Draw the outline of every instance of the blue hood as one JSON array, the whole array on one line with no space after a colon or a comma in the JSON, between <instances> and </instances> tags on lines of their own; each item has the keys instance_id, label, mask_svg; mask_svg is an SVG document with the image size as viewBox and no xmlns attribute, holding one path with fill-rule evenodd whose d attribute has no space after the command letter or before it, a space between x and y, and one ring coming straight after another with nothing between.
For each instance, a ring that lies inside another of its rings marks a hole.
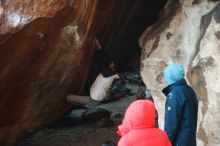
<instances>
[{"instance_id":1,"label":"blue hood","mask_svg":"<svg viewBox=\"0 0 220 146\"><path fill-rule=\"evenodd\" d=\"M184 67L182 65L178 64L172 64L168 65L164 70L163 73L165 81L168 85L172 84L183 79L184 79L185 73Z\"/></svg>"}]
</instances>

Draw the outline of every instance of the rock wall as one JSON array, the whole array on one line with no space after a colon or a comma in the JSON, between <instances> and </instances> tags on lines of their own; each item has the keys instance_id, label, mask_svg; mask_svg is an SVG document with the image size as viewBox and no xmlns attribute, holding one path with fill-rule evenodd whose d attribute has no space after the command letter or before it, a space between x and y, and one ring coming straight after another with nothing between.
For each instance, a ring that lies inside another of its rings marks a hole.
<instances>
[{"instance_id":1,"label":"rock wall","mask_svg":"<svg viewBox=\"0 0 220 146\"><path fill-rule=\"evenodd\" d=\"M184 65L187 73L186 78L196 91L199 99L199 114L197 138L198 146L219 146L220 144L220 98L220 80L219 76L220 68L220 53L219 49L220 45L220 6L219 1L195 0L182 0L178 1L174 0L170 0L162 12L158 21L158 22L153 25L145 31L139 40L139 44L142 46L141 73L145 83L153 95L159 114L159 123L161 128L163 128L164 108L165 97L161 91L165 86L162 73L164 67L170 63L180 63Z\"/></svg>"},{"instance_id":2,"label":"rock wall","mask_svg":"<svg viewBox=\"0 0 220 146\"><path fill-rule=\"evenodd\" d=\"M60 1L56 0L23 1L9 0L1 1L0 36L0 107L0 145L11 145L19 139L23 137L44 125L53 121L64 114L70 109L70 105L65 100L66 95L70 92L79 93L83 87L89 65L88 61L90 58L92 50L86 50L91 41L85 41L92 37L94 15L97 1L90 1L89 5L85 2L79 1L72 2L67 0ZM82 27L86 29L82 31ZM88 60L83 59L88 57Z\"/></svg>"},{"instance_id":3,"label":"rock wall","mask_svg":"<svg viewBox=\"0 0 220 146\"><path fill-rule=\"evenodd\" d=\"M72 93L79 94L82 90L87 77L93 50L93 43L94 35L96 35L100 41L102 46L110 50L113 48L117 50L123 47L126 53L117 54L116 60L127 60L126 52L134 53L134 50L130 51L127 47L130 42L137 43L135 41L143 30L149 24L139 23L143 20L155 18L160 8L166 0L156 0L150 1L142 0L138 1L116 0L50 0L22 0L0 0L0 145L12 145L17 141L43 126L55 120L65 114L70 109L70 105L66 101L66 95ZM138 28L138 31L127 31L134 27ZM127 45L121 45L120 41ZM141 12L147 10L145 14Z\"/></svg>"}]
</instances>

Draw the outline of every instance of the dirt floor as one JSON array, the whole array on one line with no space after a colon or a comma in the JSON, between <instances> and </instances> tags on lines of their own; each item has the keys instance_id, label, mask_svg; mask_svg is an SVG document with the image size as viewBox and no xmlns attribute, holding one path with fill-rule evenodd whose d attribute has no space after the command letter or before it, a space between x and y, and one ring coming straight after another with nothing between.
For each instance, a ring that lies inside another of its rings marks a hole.
<instances>
[{"instance_id":1,"label":"dirt floor","mask_svg":"<svg viewBox=\"0 0 220 146\"><path fill-rule=\"evenodd\" d=\"M18 145L21 146L101 146L102 142L108 140L114 141L116 142L118 138L116 134L115 133L115 127L105 128L98 128L90 126L88 126L82 125L84 126L73 127L69 127L58 129L45 129L38 132L33 135L25 140L26 141L21 144Z\"/></svg>"},{"instance_id":2,"label":"dirt floor","mask_svg":"<svg viewBox=\"0 0 220 146\"><path fill-rule=\"evenodd\" d=\"M69 121L67 126L62 124L51 128L48 127L41 130L35 133L28 137L17 145L18 146L101 146L102 143L106 141L114 141L116 144L119 138L116 133L117 127L119 123L121 123L125 110L130 103L137 98L134 96L126 96L128 97L124 97L121 99L105 104L98 105L97 107L104 108L111 112L111 116L113 115L117 115L119 114L118 118L115 116L117 118L112 118L114 122L114 123L111 127L107 126L107 127L100 126L100 122L88 123L73 125ZM77 110L73 111L74 112Z\"/></svg>"}]
</instances>

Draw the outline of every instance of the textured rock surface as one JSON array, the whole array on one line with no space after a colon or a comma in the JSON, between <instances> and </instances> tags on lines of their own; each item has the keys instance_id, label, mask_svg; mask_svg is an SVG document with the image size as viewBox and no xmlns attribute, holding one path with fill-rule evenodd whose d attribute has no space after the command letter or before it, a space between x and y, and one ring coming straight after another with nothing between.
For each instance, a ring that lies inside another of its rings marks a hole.
<instances>
[{"instance_id":1,"label":"textured rock surface","mask_svg":"<svg viewBox=\"0 0 220 146\"><path fill-rule=\"evenodd\" d=\"M65 100L66 95L71 91L77 93L79 93L83 85L89 65L84 58L90 58L91 50L85 50L90 42L86 42L89 32L93 29L91 24L84 21L92 22L94 18L94 13L96 1L91 1L89 5L79 1L75 1L73 8L69 1L21 1L6 0L1 3L2 9L0 31L0 48L1 52L0 63L0 98L1 96L0 113L0 145L10 145L20 138L25 136L41 126L49 123L68 111L70 107ZM81 31L79 27L88 28L85 32ZM84 17L84 19L80 19L75 16ZM83 12L81 8L83 8L87 11Z\"/></svg>"},{"instance_id":2,"label":"textured rock surface","mask_svg":"<svg viewBox=\"0 0 220 146\"><path fill-rule=\"evenodd\" d=\"M139 41L140 45L144 48L142 54L142 60L141 73L144 81L149 89L152 93L155 100L160 117L159 118L160 127L163 128L164 103L165 97L160 90L165 86L162 75L162 71L165 66L170 63L175 62L183 64L187 71L187 80L196 90L199 97L199 110L198 135L198 146L220 146L220 105L219 107L220 101L220 80L219 76L220 68L220 53L219 49L220 45L219 37L220 23L220 6L217 1L194 0L186 0L180 1L170 0L167 4L158 21L158 22L145 31Z\"/></svg>"},{"instance_id":3,"label":"textured rock surface","mask_svg":"<svg viewBox=\"0 0 220 146\"><path fill-rule=\"evenodd\" d=\"M110 50L114 48L116 51L115 59L119 61L124 60L128 60L129 56L124 53L119 54L117 51L122 48L127 53L134 54L133 46L137 43L137 38L146 26L151 24L139 23L149 18L150 20L156 19L157 12L160 8L161 0L148 1L144 0L138 1L133 1L121 0L119 1L111 0L34 0L36 1L26 0L22 1L18 0L1 0L0 3L0 145L11 145L16 141L44 125L53 121L68 111L70 107L65 100L67 93L80 93L84 85L86 78L92 53L92 42L95 33L103 46ZM132 28L138 28L134 30L128 31Z\"/></svg>"}]
</instances>

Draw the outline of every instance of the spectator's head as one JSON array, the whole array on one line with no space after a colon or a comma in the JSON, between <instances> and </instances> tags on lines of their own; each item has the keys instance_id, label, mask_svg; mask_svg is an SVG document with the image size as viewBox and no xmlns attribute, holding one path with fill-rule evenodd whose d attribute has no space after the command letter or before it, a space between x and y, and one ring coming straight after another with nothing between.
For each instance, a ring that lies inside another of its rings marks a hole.
<instances>
[{"instance_id":1,"label":"spectator's head","mask_svg":"<svg viewBox=\"0 0 220 146\"><path fill-rule=\"evenodd\" d=\"M184 79L185 73L184 67L182 65L178 64L172 64L168 65L164 70L163 73L165 81L167 84L168 85L172 84L183 79Z\"/></svg>"},{"instance_id":2,"label":"spectator's head","mask_svg":"<svg viewBox=\"0 0 220 146\"><path fill-rule=\"evenodd\" d=\"M141 100L137 100L131 103L127 110L126 111L122 124L118 126L118 130L117 133L121 136L123 136L129 132L134 129L141 128L150 128L154 127L155 123L155 114L156 112L154 103L148 100L143 99Z\"/></svg>"}]
</instances>

